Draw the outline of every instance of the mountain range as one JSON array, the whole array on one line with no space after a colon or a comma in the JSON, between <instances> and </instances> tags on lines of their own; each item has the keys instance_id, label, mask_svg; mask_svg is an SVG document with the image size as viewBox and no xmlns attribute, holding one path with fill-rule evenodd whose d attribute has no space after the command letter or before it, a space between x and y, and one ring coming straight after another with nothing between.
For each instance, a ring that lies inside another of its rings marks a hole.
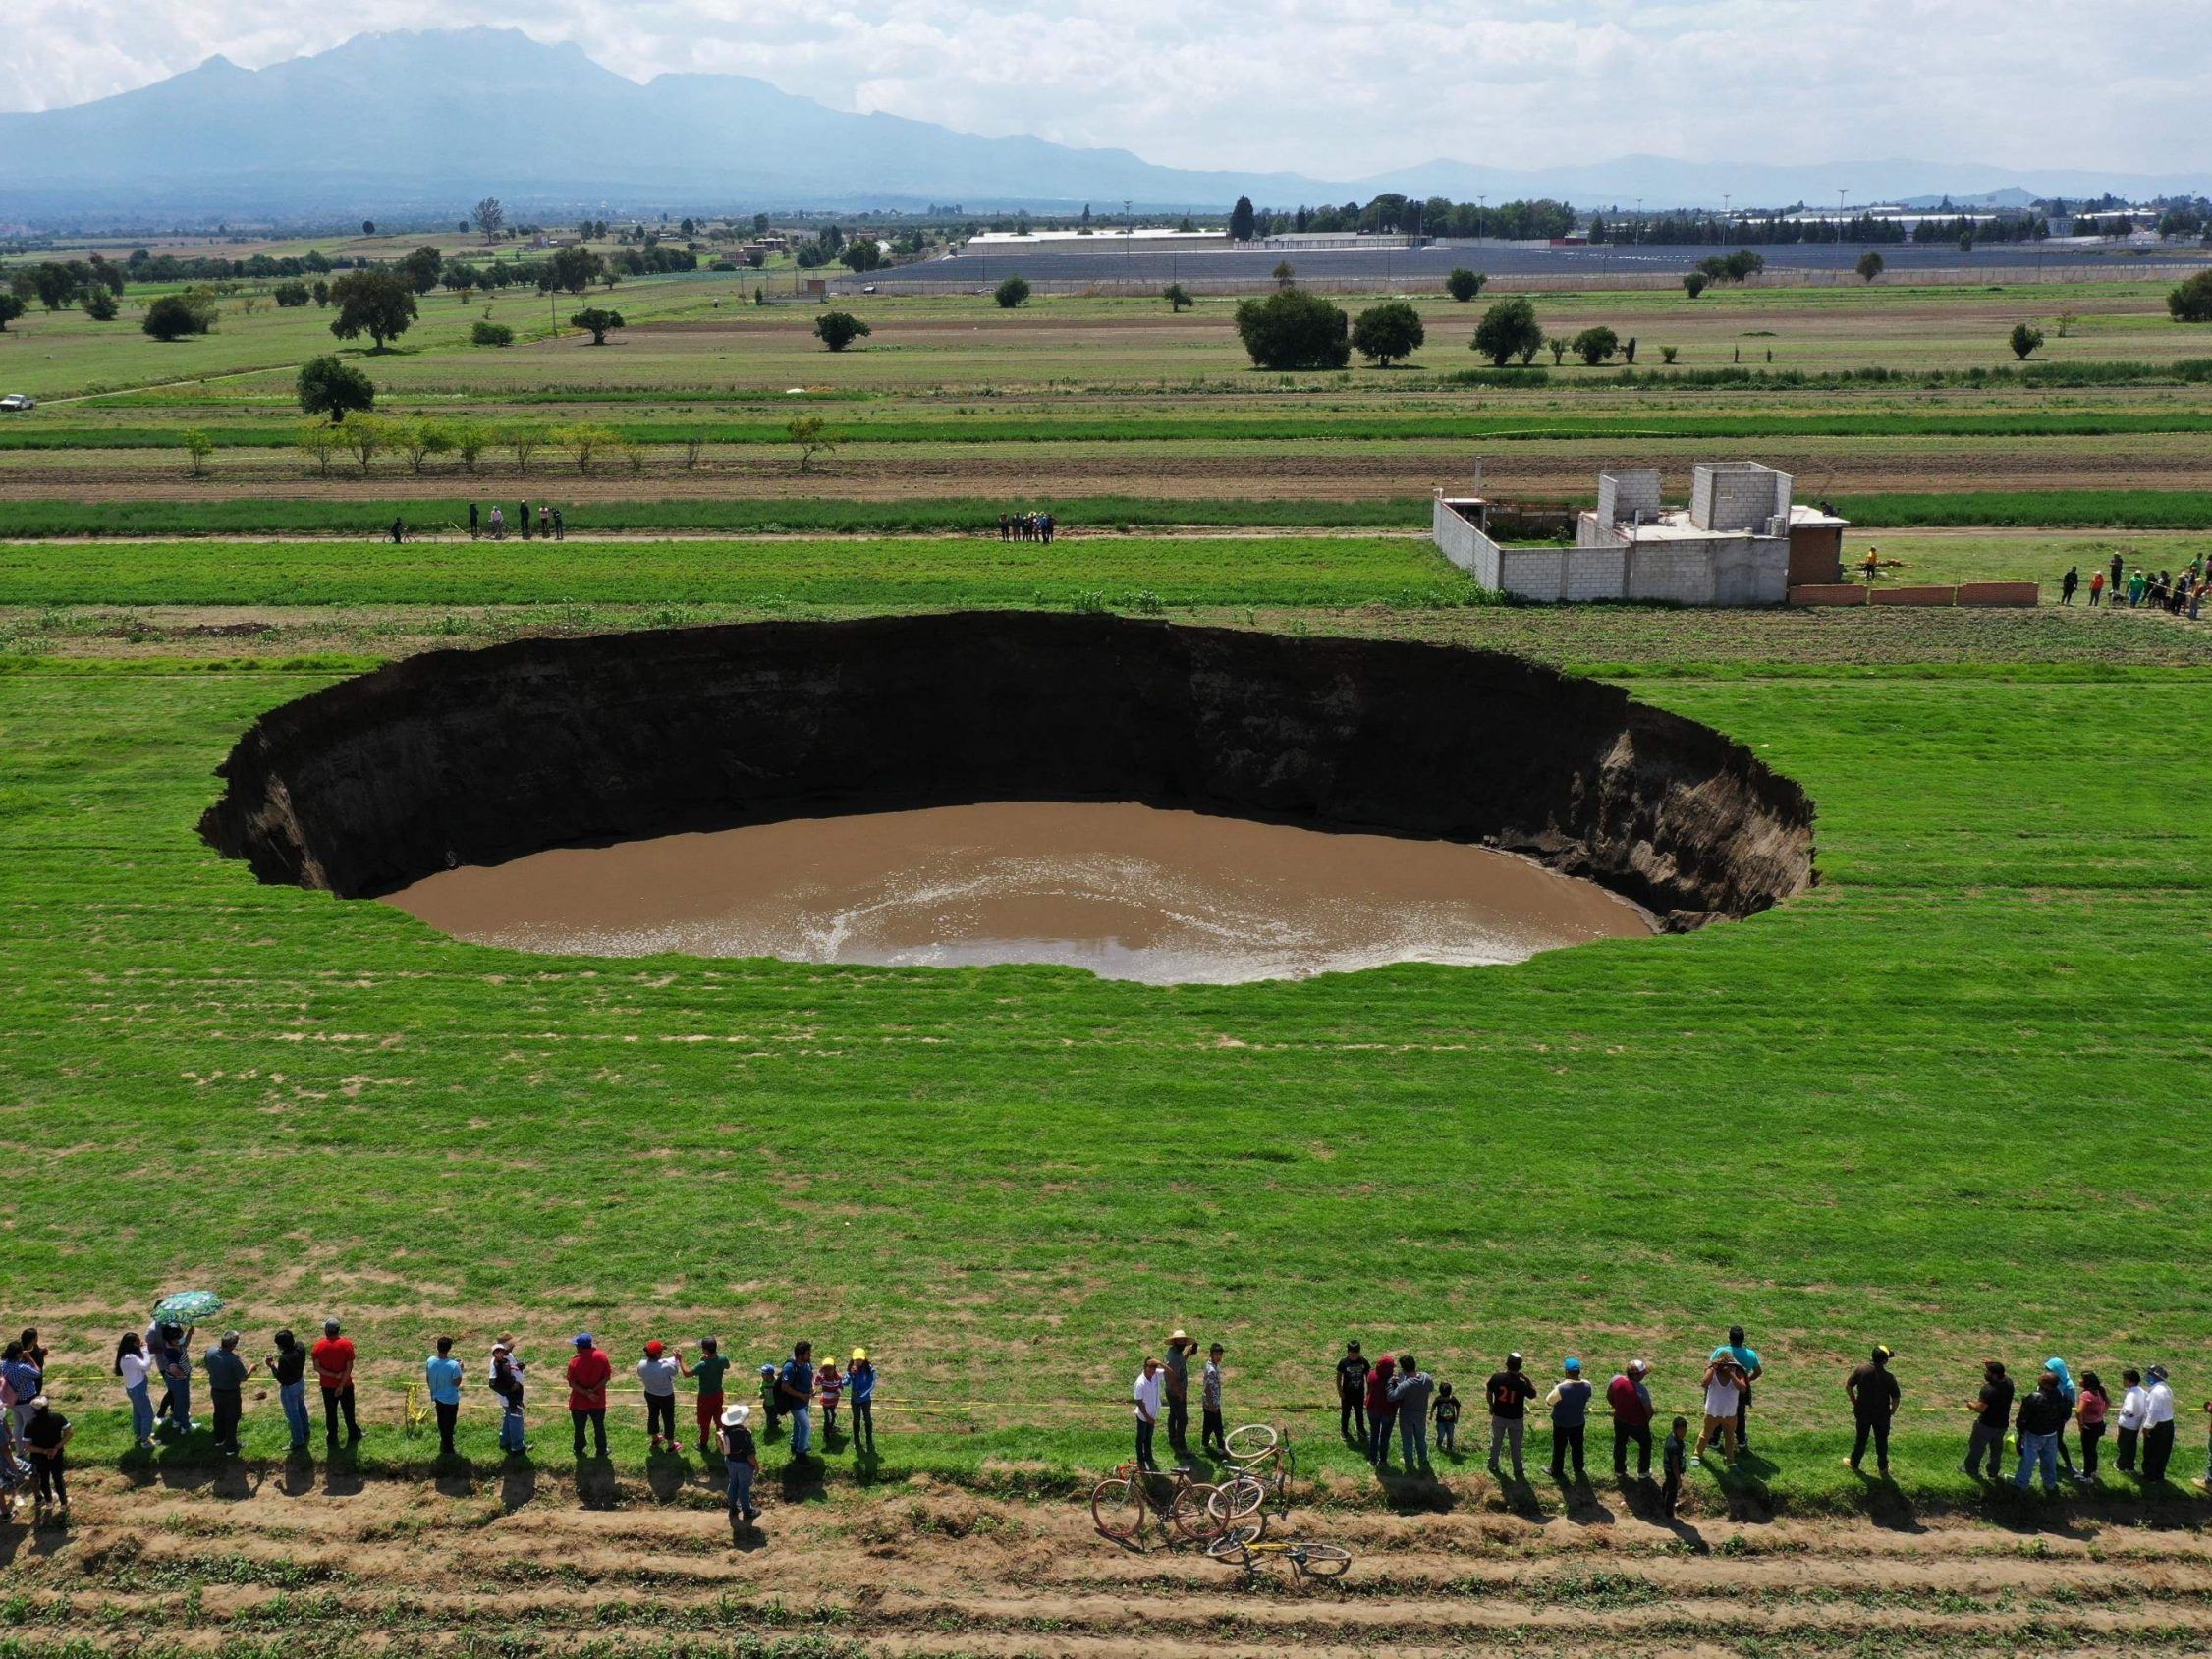
<instances>
[{"instance_id":1,"label":"mountain range","mask_svg":"<svg viewBox=\"0 0 2212 1659\"><path fill-rule=\"evenodd\" d=\"M1241 194L1271 207L1360 198L1388 190L1462 199L1553 196L1592 205L1777 205L1830 201L1841 184L1853 203L1947 193L1957 199L2029 186L2033 194L2144 195L2204 189L2204 180L2051 171L2024 178L1998 168L1890 160L1797 168L1629 156L1602 163L1515 171L1441 159L1365 179L1320 181L1294 173L1174 169L1124 150L1069 147L1028 137L989 138L893 115L847 113L748 77L666 73L641 85L599 66L575 44L545 45L516 29L468 28L364 34L327 51L249 72L219 56L160 83L73 107L0 114L0 219L41 224L186 223L225 215L295 221L418 215L454 217L486 193L525 211L898 207L958 202L971 211L1025 206L1051 211L1086 202L1219 213Z\"/></svg>"}]
</instances>

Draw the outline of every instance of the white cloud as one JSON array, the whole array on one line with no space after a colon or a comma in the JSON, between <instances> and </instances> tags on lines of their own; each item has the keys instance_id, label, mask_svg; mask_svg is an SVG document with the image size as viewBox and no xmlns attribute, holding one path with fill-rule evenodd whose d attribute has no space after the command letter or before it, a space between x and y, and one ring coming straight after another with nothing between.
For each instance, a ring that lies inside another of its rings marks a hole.
<instances>
[{"instance_id":1,"label":"white cloud","mask_svg":"<svg viewBox=\"0 0 2212 1659\"><path fill-rule=\"evenodd\" d=\"M104 95L180 72L218 50L249 68L330 46L360 30L482 24L523 28L542 40L573 40L608 67L640 80L665 71L744 72L839 107L888 111L992 135L1030 133L1062 142L1129 148L1154 162L1354 177L1439 155L1511 167L1587 161L1632 152L1781 163L1901 155L2025 165L2178 171L2203 167L2202 112L2212 97L2212 43L2204 0L2102 0L2090 16L2080 0L827 0L821 9L735 5L727 0L330 0L312 9L275 0L14 0L0 108L44 108Z\"/></svg>"}]
</instances>

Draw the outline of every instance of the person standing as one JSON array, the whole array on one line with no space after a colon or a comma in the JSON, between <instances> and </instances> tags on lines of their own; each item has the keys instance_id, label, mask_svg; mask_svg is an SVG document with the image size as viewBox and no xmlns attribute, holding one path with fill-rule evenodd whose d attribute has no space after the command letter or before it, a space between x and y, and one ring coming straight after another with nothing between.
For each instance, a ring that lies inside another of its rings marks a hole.
<instances>
[{"instance_id":1,"label":"person standing","mask_svg":"<svg viewBox=\"0 0 2212 1659\"><path fill-rule=\"evenodd\" d=\"M659 1453L665 1445L672 1450L677 1443L675 1401L681 1362L679 1357L668 1355L662 1342L655 1338L644 1345L642 1357L636 1367L643 1392L652 1453Z\"/></svg>"},{"instance_id":2,"label":"person standing","mask_svg":"<svg viewBox=\"0 0 2212 1659\"><path fill-rule=\"evenodd\" d=\"M1763 1374L1763 1364L1759 1354L1747 1345L1744 1327L1733 1324L1729 1329L1727 1342L1714 1350L1711 1358L1716 1359L1726 1356L1732 1360L1742 1374L1737 1378L1738 1400L1734 1421L1736 1454L1748 1454L1747 1414L1752 1403L1752 1386Z\"/></svg>"},{"instance_id":3,"label":"person standing","mask_svg":"<svg viewBox=\"0 0 2212 1659\"><path fill-rule=\"evenodd\" d=\"M1438 1450L1446 1456L1456 1458L1456 1432L1461 1410L1461 1404L1451 1383L1439 1383L1432 1410Z\"/></svg>"},{"instance_id":4,"label":"person standing","mask_svg":"<svg viewBox=\"0 0 2212 1659\"><path fill-rule=\"evenodd\" d=\"M1409 1475L1429 1466L1427 1444L1428 1415L1435 1389L1433 1377L1419 1369L1415 1357L1410 1354L1399 1356L1399 1374L1389 1388L1390 1407L1396 1415L1405 1469Z\"/></svg>"},{"instance_id":5,"label":"person standing","mask_svg":"<svg viewBox=\"0 0 2212 1659\"><path fill-rule=\"evenodd\" d=\"M728 1408L719 1417L720 1447L727 1470L726 1509L743 1524L751 1524L760 1513L752 1504L752 1489L758 1473L757 1448L747 1422L750 1412L749 1405L741 1403Z\"/></svg>"},{"instance_id":6,"label":"person standing","mask_svg":"<svg viewBox=\"0 0 2212 1659\"><path fill-rule=\"evenodd\" d=\"M2137 1456L2143 1422L2148 1407L2148 1391L2143 1385L2140 1372L2132 1367L2123 1370L2124 1395L2117 1417L2116 1465L2122 1473L2134 1473L2137 1466Z\"/></svg>"},{"instance_id":7,"label":"person standing","mask_svg":"<svg viewBox=\"0 0 2212 1659\"><path fill-rule=\"evenodd\" d=\"M1564 1375L1545 1396L1552 1419L1552 1448L1550 1472L1555 1481L1565 1481L1565 1462L1571 1454L1576 1483L1585 1483L1585 1438L1587 1408L1593 1390L1583 1377L1580 1359L1571 1356L1564 1361Z\"/></svg>"},{"instance_id":8,"label":"person standing","mask_svg":"<svg viewBox=\"0 0 2212 1659\"><path fill-rule=\"evenodd\" d=\"M1613 1415L1613 1468L1615 1480L1627 1479L1627 1451L1631 1442L1638 1450L1638 1480L1649 1480L1652 1447L1651 1425L1655 1413L1648 1387L1649 1363L1639 1358L1631 1361L1626 1371L1615 1376L1608 1384L1606 1399Z\"/></svg>"},{"instance_id":9,"label":"person standing","mask_svg":"<svg viewBox=\"0 0 2212 1659\"><path fill-rule=\"evenodd\" d=\"M335 1319L325 1320L323 1337L309 1351L322 1397L327 1444L335 1448L338 1438L338 1425L341 1413L345 1421L349 1446L361 1438L356 1415L356 1394L354 1376L357 1355L353 1341L343 1335L340 1322Z\"/></svg>"},{"instance_id":10,"label":"person standing","mask_svg":"<svg viewBox=\"0 0 2212 1659\"><path fill-rule=\"evenodd\" d=\"M1851 1371L1844 1386L1853 1410L1854 1439L1852 1453L1845 1463L1854 1473L1858 1471L1871 1436L1881 1476L1889 1476L1889 1431L1901 1398L1901 1388L1887 1367L1894 1352L1888 1345L1874 1345L1869 1360Z\"/></svg>"},{"instance_id":11,"label":"person standing","mask_svg":"<svg viewBox=\"0 0 2212 1659\"><path fill-rule=\"evenodd\" d=\"M708 1452L719 1426L725 1400L725 1378L730 1362L719 1355L718 1338L711 1336L700 1338L701 1356L695 1365L686 1364L680 1350L676 1358L680 1375L697 1380L695 1416L698 1433L697 1449L703 1455Z\"/></svg>"},{"instance_id":12,"label":"person standing","mask_svg":"<svg viewBox=\"0 0 2212 1659\"><path fill-rule=\"evenodd\" d=\"M154 1416L149 1388L152 1363L145 1352L142 1338L135 1331L125 1333L119 1340L112 1367L131 1406L134 1442L140 1449L151 1447Z\"/></svg>"},{"instance_id":13,"label":"person standing","mask_svg":"<svg viewBox=\"0 0 2212 1659\"><path fill-rule=\"evenodd\" d=\"M2089 584L2089 608L2098 608L2106 583L2104 573L2100 570L2092 573Z\"/></svg>"},{"instance_id":14,"label":"person standing","mask_svg":"<svg viewBox=\"0 0 2212 1659\"><path fill-rule=\"evenodd\" d=\"M777 1395L780 1412L791 1419L790 1451L794 1460L803 1459L810 1451L814 1379L810 1342L800 1342L795 1345L792 1357L780 1370L777 1379Z\"/></svg>"},{"instance_id":15,"label":"person standing","mask_svg":"<svg viewBox=\"0 0 2212 1659\"><path fill-rule=\"evenodd\" d=\"M1701 1382L1704 1419L1693 1456L1701 1466L1708 1446L1720 1443L1726 1460L1732 1463L1738 1455L1737 1427L1744 1379L1743 1368L1724 1353L1709 1361Z\"/></svg>"},{"instance_id":16,"label":"person standing","mask_svg":"<svg viewBox=\"0 0 2212 1659\"><path fill-rule=\"evenodd\" d=\"M2124 561L2122 555L2117 551L2110 557L2108 585L2115 607L2119 602L2122 595L2124 569Z\"/></svg>"},{"instance_id":17,"label":"person standing","mask_svg":"<svg viewBox=\"0 0 2212 1659\"><path fill-rule=\"evenodd\" d=\"M556 505L552 510L551 516L553 532L555 539L565 541L565 520L562 510Z\"/></svg>"},{"instance_id":18,"label":"person standing","mask_svg":"<svg viewBox=\"0 0 2212 1659\"><path fill-rule=\"evenodd\" d=\"M549 505L541 502L538 509L538 533L540 539L551 539L551 511Z\"/></svg>"},{"instance_id":19,"label":"person standing","mask_svg":"<svg viewBox=\"0 0 2212 1659\"><path fill-rule=\"evenodd\" d=\"M504 511L500 505L494 504L490 512L489 525L491 536L495 541L504 539L505 529Z\"/></svg>"},{"instance_id":20,"label":"person standing","mask_svg":"<svg viewBox=\"0 0 2212 1659\"><path fill-rule=\"evenodd\" d=\"M1662 1467L1663 1473L1662 1502L1666 1518L1671 1521L1678 1516L1681 1486L1686 1471L1687 1457L1687 1418L1678 1415L1673 1418L1671 1432L1662 1449Z\"/></svg>"},{"instance_id":21,"label":"person standing","mask_svg":"<svg viewBox=\"0 0 2212 1659\"><path fill-rule=\"evenodd\" d=\"M530 511L526 500L518 503L518 522L522 537L526 542L531 538L531 522Z\"/></svg>"},{"instance_id":22,"label":"person standing","mask_svg":"<svg viewBox=\"0 0 2212 1659\"><path fill-rule=\"evenodd\" d=\"M575 1352L566 1368L566 1379L570 1388L569 1409L572 1419L574 1457L583 1458L586 1426L592 1430L596 1458L603 1460L608 1456L605 1425L609 1382L612 1374L611 1358L596 1346L592 1332L580 1332L574 1340Z\"/></svg>"},{"instance_id":23,"label":"person standing","mask_svg":"<svg viewBox=\"0 0 2212 1659\"><path fill-rule=\"evenodd\" d=\"M515 1351L513 1337L504 1335L491 1349L488 1385L503 1404L499 1444L502 1451L511 1455L525 1452L527 1448L525 1416L525 1367Z\"/></svg>"},{"instance_id":24,"label":"person standing","mask_svg":"<svg viewBox=\"0 0 2212 1659\"><path fill-rule=\"evenodd\" d=\"M1973 1416L1964 1472L1977 1479L1983 1477L1982 1462L1986 1455L1988 1480L2002 1478L2002 1456L2016 1390L2003 1362L1990 1358L1984 1364L1984 1381L1975 1400L1968 1405Z\"/></svg>"},{"instance_id":25,"label":"person standing","mask_svg":"<svg viewBox=\"0 0 2212 1659\"><path fill-rule=\"evenodd\" d=\"M2106 1430L2110 1407L2109 1394L2096 1372L2086 1370L2081 1374L2075 1416L2079 1430L2082 1455L2080 1481L2087 1483L2096 1481L2100 1442Z\"/></svg>"},{"instance_id":26,"label":"person standing","mask_svg":"<svg viewBox=\"0 0 2212 1659\"><path fill-rule=\"evenodd\" d=\"M441 1334L434 1342L434 1355L425 1360L425 1377L428 1395L433 1407L440 1442L440 1457L449 1460L457 1455L455 1440L465 1373L462 1362L452 1356L453 1337Z\"/></svg>"},{"instance_id":27,"label":"person standing","mask_svg":"<svg viewBox=\"0 0 2212 1659\"><path fill-rule=\"evenodd\" d=\"M469 532L472 541L478 539L480 525L478 504L472 500L469 503L468 514Z\"/></svg>"},{"instance_id":28,"label":"person standing","mask_svg":"<svg viewBox=\"0 0 2212 1659\"><path fill-rule=\"evenodd\" d=\"M43 1365L28 1352L21 1340L7 1342L4 1350L0 1350L0 1399L11 1416L14 1428L19 1434L27 1427L33 1409L31 1404L43 1391Z\"/></svg>"},{"instance_id":29,"label":"person standing","mask_svg":"<svg viewBox=\"0 0 2212 1659\"><path fill-rule=\"evenodd\" d=\"M1492 1374L1485 1387L1486 1400L1491 1421L1491 1433L1488 1467L1493 1476L1501 1475L1500 1459L1502 1450L1510 1445L1516 1482L1525 1482L1522 1455L1525 1407L1536 1396L1533 1382L1523 1373L1524 1356L1516 1351L1508 1355L1503 1369Z\"/></svg>"},{"instance_id":30,"label":"person standing","mask_svg":"<svg viewBox=\"0 0 2212 1659\"><path fill-rule=\"evenodd\" d=\"M2072 605L2080 581L2077 567L2070 567L2062 579L2062 605Z\"/></svg>"},{"instance_id":31,"label":"person standing","mask_svg":"<svg viewBox=\"0 0 2212 1659\"><path fill-rule=\"evenodd\" d=\"M1226 1460L1228 1456L1222 1401L1224 1345L1217 1342L1210 1347L1201 1381L1201 1450Z\"/></svg>"},{"instance_id":32,"label":"person standing","mask_svg":"<svg viewBox=\"0 0 2212 1659\"><path fill-rule=\"evenodd\" d=\"M242 1334L234 1329L224 1332L217 1349L206 1355L202 1364L208 1378L213 1411L213 1439L216 1451L233 1456L239 1455L239 1437L243 1409L243 1390L250 1369L237 1351Z\"/></svg>"},{"instance_id":33,"label":"person standing","mask_svg":"<svg viewBox=\"0 0 2212 1659\"><path fill-rule=\"evenodd\" d=\"M274 1333L275 1353L264 1356L263 1365L278 1384L280 1403L290 1433L290 1453L304 1453L308 1444L310 1422L305 1402L306 1350L297 1342L293 1332L288 1327Z\"/></svg>"},{"instance_id":34,"label":"person standing","mask_svg":"<svg viewBox=\"0 0 2212 1659\"><path fill-rule=\"evenodd\" d=\"M2146 1407L2141 1448L2143 1479L2146 1484L2158 1484L2164 1481L2175 1444L2175 1403L2166 1367L2154 1363L2146 1372Z\"/></svg>"},{"instance_id":35,"label":"person standing","mask_svg":"<svg viewBox=\"0 0 2212 1659\"><path fill-rule=\"evenodd\" d=\"M43 1509L52 1504L65 1512L69 1507L67 1487L67 1447L75 1432L67 1417L52 1409L49 1399L41 1393L29 1402L29 1418L20 1434L31 1459L36 1508Z\"/></svg>"},{"instance_id":36,"label":"person standing","mask_svg":"<svg viewBox=\"0 0 2212 1659\"><path fill-rule=\"evenodd\" d=\"M1140 1371L1133 1385L1135 1427L1135 1463L1140 1471L1158 1471L1153 1450L1155 1431L1163 1407L1163 1374L1158 1360L1148 1355L1142 1361Z\"/></svg>"},{"instance_id":37,"label":"person standing","mask_svg":"<svg viewBox=\"0 0 2212 1659\"><path fill-rule=\"evenodd\" d=\"M857 1453L862 1449L871 1456L875 1449L872 1421L873 1393L877 1374L867 1350L857 1347L852 1352L847 1370L852 1417L852 1443Z\"/></svg>"},{"instance_id":38,"label":"person standing","mask_svg":"<svg viewBox=\"0 0 2212 1659\"><path fill-rule=\"evenodd\" d=\"M2046 1494L2058 1489L2057 1437L2069 1414L2055 1375L2047 1371L2038 1376L2035 1388L2022 1399L2018 1412L2018 1464L2013 1484L2020 1491L2028 1490L2034 1472L2039 1469Z\"/></svg>"},{"instance_id":39,"label":"person standing","mask_svg":"<svg viewBox=\"0 0 2212 1659\"><path fill-rule=\"evenodd\" d=\"M1378 1468L1388 1467L1391 1436L1394 1421L1394 1409L1391 1403L1389 1391L1396 1374L1394 1355L1383 1355L1367 1379L1366 1405L1369 1426L1368 1461Z\"/></svg>"},{"instance_id":40,"label":"person standing","mask_svg":"<svg viewBox=\"0 0 2212 1659\"><path fill-rule=\"evenodd\" d=\"M1165 1383L1168 1439L1172 1451L1181 1462L1188 1463L1190 1456L1187 1441L1188 1423L1188 1373L1189 1354L1197 1345L1179 1327L1172 1334L1166 1347Z\"/></svg>"},{"instance_id":41,"label":"person standing","mask_svg":"<svg viewBox=\"0 0 2212 1659\"><path fill-rule=\"evenodd\" d=\"M1361 1353L1360 1343L1356 1340L1348 1342L1345 1355L1337 1362L1335 1374L1340 1403L1340 1436L1362 1447L1369 1443L1364 1405L1366 1382L1371 1366ZM1355 1428L1358 1437L1353 1441Z\"/></svg>"},{"instance_id":42,"label":"person standing","mask_svg":"<svg viewBox=\"0 0 2212 1659\"><path fill-rule=\"evenodd\" d=\"M195 1428L191 1411L191 1368L189 1355L189 1335L176 1323L164 1323L159 1328L161 1341L156 1355L156 1368L164 1383L165 1393L156 1410L157 1418L166 1412L171 1432L178 1436L190 1435Z\"/></svg>"},{"instance_id":43,"label":"person standing","mask_svg":"<svg viewBox=\"0 0 2212 1659\"><path fill-rule=\"evenodd\" d=\"M826 1444L837 1435L839 1413L845 1387L845 1380L833 1355L822 1362L815 1379L816 1396L822 1410L822 1432Z\"/></svg>"}]
</instances>

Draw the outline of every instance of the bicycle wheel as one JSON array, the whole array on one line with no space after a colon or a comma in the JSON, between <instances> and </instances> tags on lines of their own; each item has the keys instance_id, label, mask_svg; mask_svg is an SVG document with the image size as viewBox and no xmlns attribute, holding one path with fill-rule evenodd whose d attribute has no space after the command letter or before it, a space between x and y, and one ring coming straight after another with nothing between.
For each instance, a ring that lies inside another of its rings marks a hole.
<instances>
[{"instance_id":1,"label":"bicycle wheel","mask_svg":"<svg viewBox=\"0 0 2212 1659\"><path fill-rule=\"evenodd\" d=\"M1096 1528L1102 1535L1120 1542L1134 1542L1141 1532L1145 1505L1131 1478L1110 1478L1098 1482L1091 1493L1090 1504Z\"/></svg>"},{"instance_id":2,"label":"bicycle wheel","mask_svg":"<svg viewBox=\"0 0 2212 1659\"><path fill-rule=\"evenodd\" d=\"M1228 1435L1224 1443L1229 1461L1237 1463L1251 1463L1263 1457L1275 1448L1278 1436L1275 1429L1268 1424L1254 1423L1241 1426Z\"/></svg>"},{"instance_id":3,"label":"bicycle wheel","mask_svg":"<svg viewBox=\"0 0 2212 1659\"><path fill-rule=\"evenodd\" d=\"M1222 1484L1209 1504L1209 1514L1221 1529L1221 1536L1239 1539L1247 1544L1258 1541L1265 1533L1267 1522L1265 1508L1267 1490L1264 1484L1248 1475L1241 1474Z\"/></svg>"},{"instance_id":4,"label":"bicycle wheel","mask_svg":"<svg viewBox=\"0 0 2212 1659\"><path fill-rule=\"evenodd\" d=\"M1326 1544L1301 1544L1285 1552L1298 1572L1309 1576L1329 1578L1340 1576L1347 1571L1353 1559L1350 1551L1342 1546Z\"/></svg>"},{"instance_id":5,"label":"bicycle wheel","mask_svg":"<svg viewBox=\"0 0 2212 1659\"><path fill-rule=\"evenodd\" d=\"M1242 1538L1233 1531L1226 1531L1205 1546L1208 1557L1240 1567L1248 1574L1254 1569L1248 1540Z\"/></svg>"},{"instance_id":6,"label":"bicycle wheel","mask_svg":"<svg viewBox=\"0 0 2212 1659\"><path fill-rule=\"evenodd\" d=\"M1179 1489L1167 1514L1171 1530L1187 1542L1208 1543L1220 1536L1227 1522L1212 1512L1211 1506L1220 1493L1220 1487L1193 1483Z\"/></svg>"}]
</instances>

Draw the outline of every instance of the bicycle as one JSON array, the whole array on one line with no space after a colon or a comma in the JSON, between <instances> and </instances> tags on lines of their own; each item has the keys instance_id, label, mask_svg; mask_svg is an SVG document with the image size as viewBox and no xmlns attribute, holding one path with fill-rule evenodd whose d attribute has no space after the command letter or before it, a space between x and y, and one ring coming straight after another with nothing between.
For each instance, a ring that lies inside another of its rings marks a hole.
<instances>
[{"instance_id":1,"label":"bicycle","mask_svg":"<svg viewBox=\"0 0 2212 1659\"><path fill-rule=\"evenodd\" d=\"M1259 1557L1279 1557L1289 1566L1294 1588L1302 1593L1308 1579L1341 1577L1347 1571L1353 1559L1350 1551L1342 1546L1292 1540L1269 1542L1240 1539L1228 1532L1212 1541L1205 1552L1211 1558L1243 1569L1247 1584L1259 1577Z\"/></svg>"},{"instance_id":2,"label":"bicycle","mask_svg":"<svg viewBox=\"0 0 2212 1659\"><path fill-rule=\"evenodd\" d=\"M1265 1533L1267 1511L1271 1504L1278 1518L1288 1519L1296 1458L1287 1431L1281 1433L1265 1424L1249 1424L1239 1428L1226 1438L1227 1457L1238 1466L1222 1483L1209 1507L1225 1531L1233 1529L1249 1541L1255 1541Z\"/></svg>"},{"instance_id":3,"label":"bicycle","mask_svg":"<svg viewBox=\"0 0 2212 1659\"><path fill-rule=\"evenodd\" d=\"M1090 1502L1096 1530L1110 1539L1139 1548L1147 1517L1156 1521L1172 1543L1206 1544L1221 1534L1224 1524L1211 1510L1221 1488L1191 1480L1189 1469L1143 1470L1127 1462L1093 1487Z\"/></svg>"}]
</instances>

